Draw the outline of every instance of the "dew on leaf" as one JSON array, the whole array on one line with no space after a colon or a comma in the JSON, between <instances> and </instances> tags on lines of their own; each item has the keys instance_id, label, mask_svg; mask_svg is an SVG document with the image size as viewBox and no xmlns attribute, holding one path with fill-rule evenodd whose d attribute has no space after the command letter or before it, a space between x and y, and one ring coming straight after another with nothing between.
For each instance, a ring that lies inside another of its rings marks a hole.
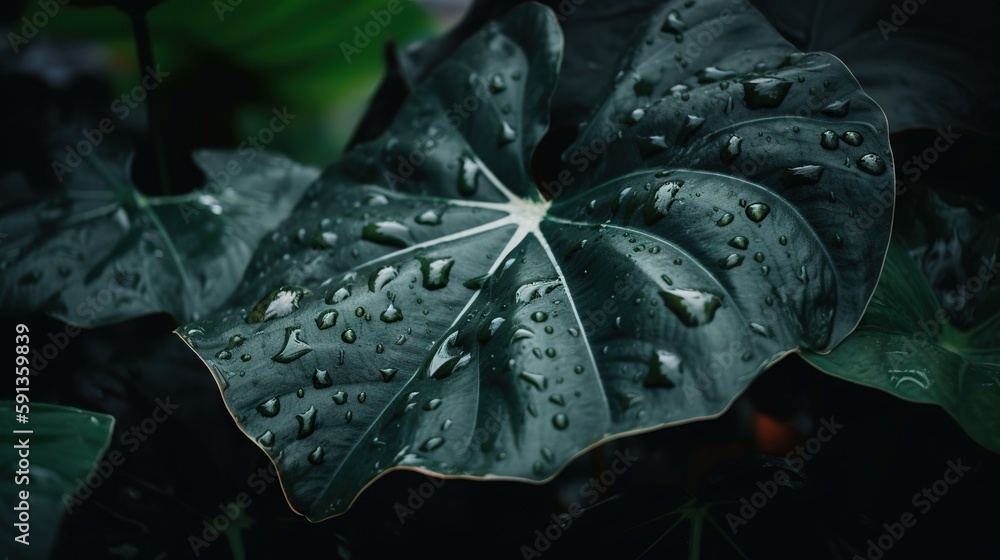
<instances>
[{"instance_id":1,"label":"dew on leaf","mask_svg":"<svg viewBox=\"0 0 1000 560\"><path fill-rule=\"evenodd\" d=\"M300 327L287 327L285 331L285 341L283 347L279 353L272 357L272 360L281 363L291 363L306 354L312 351L311 347L301 339L302 331Z\"/></svg>"}]
</instances>

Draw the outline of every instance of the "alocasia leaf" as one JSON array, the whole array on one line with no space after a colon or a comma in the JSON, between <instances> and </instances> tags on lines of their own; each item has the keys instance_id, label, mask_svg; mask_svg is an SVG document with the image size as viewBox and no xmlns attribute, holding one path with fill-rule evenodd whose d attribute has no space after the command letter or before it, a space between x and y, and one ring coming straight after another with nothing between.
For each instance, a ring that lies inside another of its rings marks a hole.
<instances>
[{"instance_id":1,"label":"alocasia leaf","mask_svg":"<svg viewBox=\"0 0 1000 560\"><path fill-rule=\"evenodd\" d=\"M66 510L64 496L73 493L95 467L109 444L114 424L114 417L73 408L49 404L32 403L28 415L28 423L17 427L34 432L29 434L5 433L3 446L9 450L5 464L5 472L28 471L24 482L5 481L0 494L5 505L0 516L4 529L5 550L18 551L17 558L45 559L55 542L59 522ZM28 546L13 541L22 533L14 527L22 510L28 517ZM0 411L7 419L15 416L15 403L11 401L0 401ZM18 467L18 449L25 450L29 464L26 470ZM23 491L28 491L27 508L15 509L22 501L18 493ZM17 447L26 440L27 446Z\"/></svg>"},{"instance_id":2,"label":"alocasia leaf","mask_svg":"<svg viewBox=\"0 0 1000 560\"><path fill-rule=\"evenodd\" d=\"M1000 296L997 245L1000 234L1000 216L976 205L944 202L934 191L914 186L907 194L896 222L899 230L893 237L882 278L858 329L827 355L803 354L810 363L830 374L879 389L908 400L939 405L952 415L972 438L988 448L1000 452Z\"/></svg>"},{"instance_id":3,"label":"alocasia leaf","mask_svg":"<svg viewBox=\"0 0 1000 560\"><path fill-rule=\"evenodd\" d=\"M731 2L669 3L648 18L620 75L579 143L600 156L571 178L576 194L546 199L533 182L526 165L547 126L549 101L558 77L562 40L553 12L536 4L521 5L471 38L421 82L383 137L354 149L307 191L292 216L262 245L226 310L178 330L210 367L238 424L274 460L292 508L316 521L342 512L371 480L396 467L460 476L548 479L577 454L607 437L718 415L763 368L795 348L828 349L854 328L876 283L888 238L888 215L864 232L850 216L852 207L892 193L893 180L884 117L839 61L825 54L795 54L749 6L719 15ZM673 54L708 26L723 30L701 57L679 64Z\"/></svg>"},{"instance_id":4,"label":"alocasia leaf","mask_svg":"<svg viewBox=\"0 0 1000 560\"><path fill-rule=\"evenodd\" d=\"M288 216L302 192L320 174L317 170L295 164L286 159L257 152L252 159L234 152L206 151L194 153L194 158L211 182L191 194L168 197L146 197L133 186L129 177L130 159L105 155L113 151L103 148L63 174L63 184L53 195L40 197L33 193L26 177L15 171L0 179L4 198L0 216L0 230L7 234L0 259L2 307L5 312L43 311L75 325L94 326L167 310L181 321L191 321L222 304L238 282L261 238Z\"/></svg>"},{"instance_id":5,"label":"alocasia leaf","mask_svg":"<svg viewBox=\"0 0 1000 560\"><path fill-rule=\"evenodd\" d=\"M995 49L982 49L975 41L990 34L991 19L975 16L979 11L973 2L905 4L896 0L850 0L803 2L796 0L755 0L751 2L797 50L831 52L846 64L869 96L887 113L890 132L913 128L951 125L989 131L998 126L1000 92L990 76L998 62ZM553 128L572 127L587 115L591 106L600 100L603 92L594 86L611 76L631 37L631 30L665 1L661 0L633 0L612 2L544 0L557 13L566 39L566 57L552 108ZM476 0L461 23L444 36L396 51L388 74L355 135L355 141L369 139L383 129L401 97L391 93L413 87L471 33L522 0ZM704 44L713 43L718 33L705 29L685 43L688 52L698 52ZM727 5L703 4L709 11L740 10L739 1Z\"/></svg>"}]
</instances>

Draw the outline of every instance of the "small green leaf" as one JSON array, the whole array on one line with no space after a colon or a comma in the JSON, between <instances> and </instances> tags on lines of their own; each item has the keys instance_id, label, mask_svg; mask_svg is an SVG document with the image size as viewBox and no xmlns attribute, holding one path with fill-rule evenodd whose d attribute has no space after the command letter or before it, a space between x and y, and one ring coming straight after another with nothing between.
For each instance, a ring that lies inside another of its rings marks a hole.
<instances>
[{"instance_id":1,"label":"small green leaf","mask_svg":"<svg viewBox=\"0 0 1000 560\"><path fill-rule=\"evenodd\" d=\"M0 500L4 505L0 518L3 525L2 537L5 543L5 549L18 552L17 558L43 559L48 557L51 547L55 544L58 526L66 508L66 497L74 492L94 469L110 442L114 424L114 417L63 406L32 402L28 415L28 424L16 424L14 429L32 430L31 434L19 434L6 431L3 440L5 455L5 472L12 473L13 480L6 480L0 489ZM22 534L15 526L22 511L27 515L30 528L27 547L13 539ZM11 401L0 401L0 414L13 420L18 405ZM28 492L27 509L15 510L22 502L20 492ZM17 465L22 456L30 465L23 469Z\"/></svg>"},{"instance_id":2,"label":"small green leaf","mask_svg":"<svg viewBox=\"0 0 1000 560\"><path fill-rule=\"evenodd\" d=\"M972 438L991 450L1000 452L1000 307L996 283L1000 268L996 252L1000 229L1000 215L975 207L948 203L932 191L915 185L907 192L897 217L898 231L894 234L880 282L858 328L826 356L807 352L804 357L815 366L832 375L882 390L909 401L939 405L946 410Z\"/></svg>"}]
</instances>

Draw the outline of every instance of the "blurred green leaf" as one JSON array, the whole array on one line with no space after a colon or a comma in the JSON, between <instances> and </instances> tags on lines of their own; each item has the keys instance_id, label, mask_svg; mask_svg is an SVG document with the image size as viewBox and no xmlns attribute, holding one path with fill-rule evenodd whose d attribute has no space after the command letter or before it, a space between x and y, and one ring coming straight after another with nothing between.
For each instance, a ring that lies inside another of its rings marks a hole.
<instances>
[{"instance_id":1,"label":"blurred green leaf","mask_svg":"<svg viewBox=\"0 0 1000 560\"><path fill-rule=\"evenodd\" d=\"M983 212L984 208L947 203L933 191L912 186L898 206L893 239L877 289L858 328L828 355L802 354L813 365L832 375L875 388L914 402L937 404L953 416L971 437L989 449L1000 452L1000 324L997 247L1000 236L1000 214Z\"/></svg>"},{"instance_id":2,"label":"blurred green leaf","mask_svg":"<svg viewBox=\"0 0 1000 560\"><path fill-rule=\"evenodd\" d=\"M114 425L114 417L73 408L49 404L31 403L28 423L17 427L32 430L33 434L15 434L7 431L4 436L5 460L5 471L12 474L18 471L19 453L24 451L30 464L25 485L8 479L0 488L0 500L5 506L0 513L3 528L0 533L6 547L17 553L14 557L24 559L46 559L54 543L60 520L65 512L64 495L72 493L93 470L109 444ZM14 538L22 533L15 528L20 512L13 509L22 502L20 492L29 492L27 514L30 527L27 546L14 542ZM16 404L12 401L0 401L0 412L4 417L14 419ZM25 439L29 440L27 448L12 449Z\"/></svg>"},{"instance_id":3,"label":"blurred green leaf","mask_svg":"<svg viewBox=\"0 0 1000 560\"><path fill-rule=\"evenodd\" d=\"M364 0L356 2L322 2L318 0L292 0L280 3L221 0L212 1L172 0L149 10L148 17L156 62L163 71L170 73L162 93L168 124L178 126L198 117L190 129L176 129L171 140L188 142L191 132L209 139L208 147L232 147L267 124L272 109L284 107L297 116L287 131L276 136L270 150L284 153L298 161L325 165L337 159L382 71L382 49L387 41L412 42L440 31L418 3L407 0ZM140 77L130 21L126 14L112 7L76 9L69 5L43 30L55 37L99 41L105 46L116 73L116 86L120 96L138 85ZM222 139L212 127L227 126L234 133ZM203 144L177 146L181 153L207 145Z\"/></svg>"}]
</instances>

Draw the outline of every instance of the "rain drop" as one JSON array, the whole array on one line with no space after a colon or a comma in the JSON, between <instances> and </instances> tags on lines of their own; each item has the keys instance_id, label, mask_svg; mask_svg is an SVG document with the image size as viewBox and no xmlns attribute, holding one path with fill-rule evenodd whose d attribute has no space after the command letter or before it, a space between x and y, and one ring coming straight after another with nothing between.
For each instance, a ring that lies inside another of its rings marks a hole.
<instances>
[{"instance_id":1,"label":"rain drop","mask_svg":"<svg viewBox=\"0 0 1000 560\"><path fill-rule=\"evenodd\" d=\"M270 447L274 445L275 439L274 433L267 429L258 439L258 442L264 447Z\"/></svg>"},{"instance_id":2,"label":"rain drop","mask_svg":"<svg viewBox=\"0 0 1000 560\"><path fill-rule=\"evenodd\" d=\"M674 288L669 288L659 292L666 306L686 325L690 327L706 324L712 321L716 310L721 306L722 302L720 297L710 293L692 289Z\"/></svg>"},{"instance_id":3,"label":"rain drop","mask_svg":"<svg viewBox=\"0 0 1000 560\"><path fill-rule=\"evenodd\" d=\"M397 322L403 319L403 316L400 310L397 308L390 302L386 310L385 310L380 314L380 318L383 322L388 323L392 323Z\"/></svg>"},{"instance_id":4,"label":"rain drop","mask_svg":"<svg viewBox=\"0 0 1000 560\"><path fill-rule=\"evenodd\" d=\"M730 163L738 157L741 153L742 137L734 134L725 142L720 152L720 158L725 163Z\"/></svg>"},{"instance_id":5,"label":"rain drop","mask_svg":"<svg viewBox=\"0 0 1000 560\"><path fill-rule=\"evenodd\" d=\"M830 150L836 150L839 146L839 139L836 133L832 130L826 130L821 133L820 145L825 149Z\"/></svg>"},{"instance_id":6,"label":"rain drop","mask_svg":"<svg viewBox=\"0 0 1000 560\"><path fill-rule=\"evenodd\" d=\"M850 104L850 100L843 100L834 102L821 109L821 113L829 116L838 117L843 117L847 115L849 110Z\"/></svg>"},{"instance_id":7,"label":"rain drop","mask_svg":"<svg viewBox=\"0 0 1000 560\"><path fill-rule=\"evenodd\" d=\"M381 291L385 286L398 277L399 272L397 268L392 266L386 266L372 273L369 279L369 287L370 291L375 292Z\"/></svg>"},{"instance_id":8,"label":"rain drop","mask_svg":"<svg viewBox=\"0 0 1000 560\"><path fill-rule=\"evenodd\" d=\"M428 210L417 216L414 220L417 223L423 225L439 225L441 222L441 214L433 210Z\"/></svg>"},{"instance_id":9,"label":"rain drop","mask_svg":"<svg viewBox=\"0 0 1000 560\"><path fill-rule=\"evenodd\" d=\"M786 96L793 82L777 78L761 77L742 82L745 94L745 101L747 108L751 109L770 108L775 108L779 106Z\"/></svg>"},{"instance_id":10,"label":"rain drop","mask_svg":"<svg viewBox=\"0 0 1000 560\"><path fill-rule=\"evenodd\" d=\"M789 187L793 187L817 183L822 177L824 169L822 166L810 164L786 169L783 173L781 179L784 186Z\"/></svg>"},{"instance_id":11,"label":"rain drop","mask_svg":"<svg viewBox=\"0 0 1000 560\"><path fill-rule=\"evenodd\" d=\"M879 156L870 152L857 160L857 165L859 169L873 175L882 175L888 169L883 159Z\"/></svg>"},{"instance_id":12,"label":"rain drop","mask_svg":"<svg viewBox=\"0 0 1000 560\"><path fill-rule=\"evenodd\" d=\"M272 360L281 363L290 363L296 360L302 356L312 351L311 347L301 339L302 332L300 327L287 327L285 331L285 342L282 349L279 353L272 357Z\"/></svg>"},{"instance_id":13,"label":"rain drop","mask_svg":"<svg viewBox=\"0 0 1000 560\"><path fill-rule=\"evenodd\" d=\"M767 204L760 202L748 204L745 210L745 214L752 222L759 223L767 217L770 211L770 207Z\"/></svg>"},{"instance_id":14,"label":"rain drop","mask_svg":"<svg viewBox=\"0 0 1000 560\"><path fill-rule=\"evenodd\" d=\"M300 439L307 437L312 433L315 427L315 420L317 412L316 408L314 406L310 406L308 410L303 413L295 415L299 425L297 437Z\"/></svg>"},{"instance_id":15,"label":"rain drop","mask_svg":"<svg viewBox=\"0 0 1000 560\"><path fill-rule=\"evenodd\" d=\"M315 320L317 327L322 330L328 329L335 325L338 317L338 312L333 309L329 309L320 313Z\"/></svg>"},{"instance_id":16,"label":"rain drop","mask_svg":"<svg viewBox=\"0 0 1000 560\"><path fill-rule=\"evenodd\" d=\"M297 286L282 286L272 291L257 303L245 319L247 323L254 324L286 316L297 310L303 297L312 293L305 288Z\"/></svg>"},{"instance_id":17,"label":"rain drop","mask_svg":"<svg viewBox=\"0 0 1000 560\"><path fill-rule=\"evenodd\" d=\"M382 221L366 225L363 229L362 234L362 239L384 245L394 247L405 248L410 245L410 230L404 225L395 221Z\"/></svg>"},{"instance_id":18,"label":"rain drop","mask_svg":"<svg viewBox=\"0 0 1000 560\"><path fill-rule=\"evenodd\" d=\"M741 265L744 260L744 256L739 254L734 253L725 258L720 260L719 263L720 267L724 269L731 269Z\"/></svg>"},{"instance_id":19,"label":"rain drop","mask_svg":"<svg viewBox=\"0 0 1000 560\"><path fill-rule=\"evenodd\" d=\"M276 416L280 411L280 400L276 397L274 397L257 406L257 410L262 416L270 418Z\"/></svg>"},{"instance_id":20,"label":"rain drop","mask_svg":"<svg viewBox=\"0 0 1000 560\"><path fill-rule=\"evenodd\" d=\"M506 145L517 139L516 131L506 121L502 121L502 125L497 138L497 145L502 146Z\"/></svg>"},{"instance_id":21,"label":"rain drop","mask_svg":"<svg viewBox=\"0 0 1000 560\"><path fill-rule=\"evenodd\" d=\"M842 134L841 138L848 144L852 146L860 146L863 142L864 139L862 134L856 131L847 131Z\"/></svg>"},{"instance_id":22,"label":"rain drop","mask_svg":"<svg viewBox=\"0 0 1000 560\"><path fill-rule=\"evenodd\" d=\"M749 242L747 238L742 236L738 236L731 239L728 243L728 245L734 248L740 249L744 249L744 250L748 248Z\"/></svg>"},{"instance_id":23,"label":"rain drop","mask_svg":"<svg viewBox=\"0 0 1000 560\"><path fill-rule=\"evenodd\" d=\"M440 437L432 437L421 444L420 449L421 451L428 452L433 451L441 447L445 442L444 438Z\"/></svg>"},{"instance_id":24,"label":"rain drop","mask_svg":"<svg viewBox=\"0 0 1000 560\"><path fill-rule=\"evenodd\" d=\"M675 145L680 146L686 146L689 140L694 133L704 125L706 119L705 118L693 115L687 115L684 121L675 141Z\"/></svg>"},{"instance_id":25,"label":"rain drop","mask_svg":"<svg viewBox=\"0 0 1000 560\"><path fill-rule=\"evenodd\" d=\"M318 465L323 462L323 458L324 452L322 446L317 446L313 451L308 454L308 460L311 464Z\"/></svg>"},{"instance_id":26,"label":"rain drop","mask_svg":"<svg viewBox=\"0 0 1000 560\"><path fill-rule=\"evenodd\" d=\"M332 385L333 383L332 379L328 371L316 368L313 377L313 384L315 388L319 389L328 387Z\"/></svg>"},{"instance_id":27,"label":"rain drop","mask_svg":"<svg viewBox=\"0 0 1000 560\"><path fill-rule=\"evenodd\" d=\"M435 290L443 288L448 285L449 279L450 271L455 261L452 257L434 258L417 257L421 270L423 288L429 290Z\"/></svg>"}]
</instances>

